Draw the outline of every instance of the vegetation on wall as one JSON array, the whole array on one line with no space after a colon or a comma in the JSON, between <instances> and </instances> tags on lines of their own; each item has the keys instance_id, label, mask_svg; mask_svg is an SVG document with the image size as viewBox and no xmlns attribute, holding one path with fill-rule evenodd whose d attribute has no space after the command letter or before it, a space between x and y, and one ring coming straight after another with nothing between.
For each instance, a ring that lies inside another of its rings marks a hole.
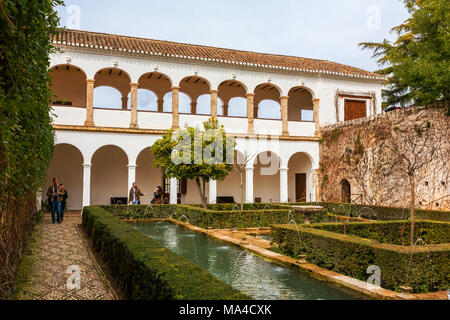
<instances>
[{"instance_id":1,"label":"vegetation on wall","mask_svg":"<svg viewBox=\"0 0 450 320\"><path fill-rule=\"evenodd\" d=\"M58 0L28 0L24 1L10 0L1 0L0 23L0 296L9 294L24 244L31 231L33 215L36 211L36 193L41 186L52 155L54 138L51 124L50 109L51 92L48 86L50 79L48 73L49 55L53 49L50 43L50 36L55 33L59 20L53 7L63 3Z\"/></svg>"},{"instance_id":2,"label":"vegetation on wall","mask_svg":"<svg viewBox=\"0 0 450 320\"><path fill-rule=\"evenodd\" d=\"M400 105L404 106L413 105L429 105L439 101L450 102L450 53L449 49L450 37L449 29L450 21L450 13L447 0L403 0L411 16L403 23L391 30L399 37L393 42L386 40L380 43L365 42L360 44L363 48L373 50L373 56L377 58L380 65L386 67L377 72L388 77L388 88L383 91L383 96L387 101L385 105ZM450 106L447 105L447 115L450 115Z\"/></svg>"}]
</instances>

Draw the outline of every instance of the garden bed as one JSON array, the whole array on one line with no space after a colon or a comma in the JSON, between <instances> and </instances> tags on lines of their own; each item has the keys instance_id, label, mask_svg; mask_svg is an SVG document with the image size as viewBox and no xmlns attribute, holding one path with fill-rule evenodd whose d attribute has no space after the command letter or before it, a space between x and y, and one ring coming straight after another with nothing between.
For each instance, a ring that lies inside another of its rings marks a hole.
<instances>
[{"instance_id":1,"label":"garden bed","mask_svg":"<svg viewBox=\"0 0 450 320\"><path fill-rule=\"evenodd\" d=\"M329 213L338 215L354 217L358 217L375 220L409 220L410 212L409 208L402 208L381 206L352 204L329 202L319 202L317 203L300 203L297 205L319 205L327 209ZM432 210L416 209L415 212L416 219L424 220L443 221L450 222L450 211L446 210Z\"/></svg>"},{"instance_id":2,"label":"garden bed","mask_svg":"<svg viewBox=\"0 0 450 320\"><path fill-rule=\"evenodd\" d=\"M398 232L392 236L384 234L399 227L404 222L384 223L371 224L365 223L347 223L346 227L349 231L346 235L342 233L344 224L333 224L307 227L307 226L282 225L272 226L273 243L278 246L277 250L284 254L298 258L302 254L306 254L307 261L324 268L364 281L371 275L366 273L369 266L375 265L381 268L381 284L383 288L400 291L400 286L411 286L415 293L447 290L449 286L450 244L446 243L416 246L413 253L411 247L382 242L398 242ZM441 230L428 238L431 242L436 241L446 241L447 237L442 234L449 227L439 224L431 226L426 230ZM418 222L419 230L424 228L433 222ZM359 237L355 234L370 236L381 241ZM332 232L325 229L336 231Z\"/></svg>"},{"instance_id":3,"label":"garden bed","mask_svg":"<svg viewBox=\"0 0 450 320\"><path fill-rule=\"evenodd\" d=\"M249 300L250 298L215 277L198 266L191 263L182 257L163 247L155 241L145 236L131 226L115 217L110 213L100 207L85 207L83 211L83 225L93 242L94 251L100 252L103 258L110 268L113 277L123 290L127 299L134 300Z\"/></svg>"},{"instance_id":4,"label":"garden bed","mask_svg":"<svg viewBox=\"0 0 450 320\"><path fill-rule=\"evenodd\" d=\"M304 214L299 212L295 212L291 207L279 205L283 208L274 209L264 208L256 210L227 210L228 206L217 205L217 210L211 210L192 205L156 205L148 206L143 205L139 206L103 206L101 207L119 218L124 219L148 219L157 218L161 219L170 218L174 218L205 229L258 228L269 227L274 224L281 224L293 221L301 225L304 221ZM323 211L310 217L312 222L317 223L331 220L325 209Z\"/></svg>"}]
</instances>

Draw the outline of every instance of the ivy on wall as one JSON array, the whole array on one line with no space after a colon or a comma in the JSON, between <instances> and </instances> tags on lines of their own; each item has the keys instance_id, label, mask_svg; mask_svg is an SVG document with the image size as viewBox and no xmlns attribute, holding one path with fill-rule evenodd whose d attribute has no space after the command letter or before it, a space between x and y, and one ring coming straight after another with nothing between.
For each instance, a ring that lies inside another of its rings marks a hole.
<instances>
[{"instance_id":1,"label":"ivy on wall","mask_svg":"<svg viewBox=\"0 0 450 320\"><path fill-rule=\"evenodd\" d=\"M53 7L64 3L59 0L0 0L0 219L0 296L8 294L13 282L15 269L20 258L23 246L31 230L36 201L36 194L45 178L46 171L52 156L54 137L51 123L49 103L51 99L48 70L49 64L49 55L53 49L50 40L50 35L55 34L59 19Z\"/></svg>"}]
</instances>

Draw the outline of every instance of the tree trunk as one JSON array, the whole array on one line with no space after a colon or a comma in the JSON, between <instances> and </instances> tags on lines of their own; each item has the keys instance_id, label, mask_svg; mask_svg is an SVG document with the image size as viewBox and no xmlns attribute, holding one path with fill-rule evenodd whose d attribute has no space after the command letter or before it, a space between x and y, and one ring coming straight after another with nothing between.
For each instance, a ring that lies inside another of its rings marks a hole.
<instances>
[{"instance_id":1,"label":"tree trunk","mask_svg":"<svg viewBox=\"0 0 450 320\"><path fill-rule=\"evenodd\" d=\"M202 177L202 184L200 182L200 178L197 177L195 180L198 188L202 203L203 208L207 209L207 200L205 192L205 182ZM203 189L202 191L202 186L203 184Z\"/></svg>"},{"instance_id":2,"label":"tree trunk","mask_svg":"<svg viewBox=\"0 0 450 320\"><path fill-rule=\"evenodd\" d=\"M411 174L410 177L411 198L410 209L410 219L411 223L410 238L410 244L412 248L414 245L414 241L415 217L415 183L414 174Z\"/></svg>"}]
</instances>

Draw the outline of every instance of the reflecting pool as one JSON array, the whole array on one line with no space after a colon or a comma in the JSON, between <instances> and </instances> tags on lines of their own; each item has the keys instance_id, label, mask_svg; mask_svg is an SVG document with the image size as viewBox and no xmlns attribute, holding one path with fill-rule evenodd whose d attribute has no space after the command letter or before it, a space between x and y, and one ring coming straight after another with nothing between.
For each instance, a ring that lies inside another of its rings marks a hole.
<instances>
[{"instance_id":1,"label":"reflecting pool","mask_svg":"<svg viewBox=\"0 0 450 320\"><path fill-rule=\"evenodd\" d=\"M363 298L355 292L333 286L325 282L314 278L293 268L282 266L254 255L236 246L212 239L205 235L193 232L183 227L175 225L169 222L157 222L153 223L145 223L133 224L134 228L158 242L163 246L182 256L191 262L198 265L218 278L244 293L258 300L351 300Z\"/></svg>"}]
</instances>

